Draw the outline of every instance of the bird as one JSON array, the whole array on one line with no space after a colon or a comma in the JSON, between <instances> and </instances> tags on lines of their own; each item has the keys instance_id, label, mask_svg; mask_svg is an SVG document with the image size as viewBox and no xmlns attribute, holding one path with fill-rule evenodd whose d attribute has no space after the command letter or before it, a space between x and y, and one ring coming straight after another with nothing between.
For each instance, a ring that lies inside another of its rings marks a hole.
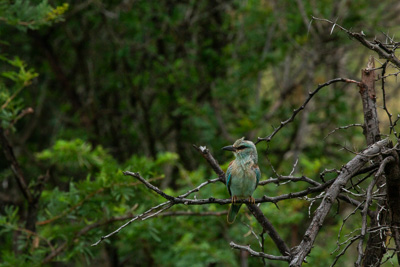
<instances>
[{"instance_id":1,"label":"bird","mask_svg":"<svg viewBox=\"0 0 400 267\"><path fill-rule=\"evenodd\" d=\"M230 163L226 173L226 185L232 200L232 203L229 209L227 217L227 221L230 225L234 222L242 204L243 203L235 203L239 199L247 199L254 204L255 200L252 196L259 182L261 175L260 169L257 164L258 160L257 150L253 142L246 140L243 137L235 141L233 145L223 147L222 150L232 151L235 156L235 160Z\"/></svg>"}]
</instances>

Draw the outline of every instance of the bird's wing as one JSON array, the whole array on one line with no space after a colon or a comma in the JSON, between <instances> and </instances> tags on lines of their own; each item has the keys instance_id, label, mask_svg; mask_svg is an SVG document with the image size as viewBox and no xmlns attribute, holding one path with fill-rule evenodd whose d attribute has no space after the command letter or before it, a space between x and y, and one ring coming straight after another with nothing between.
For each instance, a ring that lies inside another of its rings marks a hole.
<instances>
[{"instance_id":1,"label":"bird's wing","mask_svg":"<svg viewBox=\"0 0 400 267\"><path fill-rule=\"evenodd\" d=\"M229 166L226 172L226 184L229 194L232 195L231 192L230 188L231 178L232 165L233 161L229 164Z\"/></svg>"},{"instance_id":2,"label":"bird's wing","mask_svg":"<svg viewBox=\"0 0 400 267\"><path fill-rule=\"evenodd\" d=\"M257 164L254 164L252 167L252 168L254 171L256 175L256 182L255 189L258 185L259 181L261 177L261 173L259 168Z\"/></svg>"}]
</instances>

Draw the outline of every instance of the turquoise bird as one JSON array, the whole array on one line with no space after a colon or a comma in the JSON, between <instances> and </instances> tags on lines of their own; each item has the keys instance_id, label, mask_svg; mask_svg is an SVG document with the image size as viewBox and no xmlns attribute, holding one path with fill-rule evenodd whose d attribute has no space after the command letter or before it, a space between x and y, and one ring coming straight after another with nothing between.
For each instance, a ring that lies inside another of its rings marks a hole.
<instances>
[{"instance_id":1,"label":"turquoise bird","mask_svg":"<svg viewBox=\"0 0 400 267\"><path fill-rule=\"evenodd\" d=\"M228 213L227 220L228 223L233 223L242 204L240 203L236 204L235 202L239 199L246 199L255 204L255 200L252 195L256 188L260 179L261 174L257 164L258 160L257 150L253 142L244 139L244 137L235 142L233 145L224 147L221 149L231 151L235 154L235 159L230 163L226 173L226 185L229 193L232 198L232 203Z\"/></svg>"}]
</instances>

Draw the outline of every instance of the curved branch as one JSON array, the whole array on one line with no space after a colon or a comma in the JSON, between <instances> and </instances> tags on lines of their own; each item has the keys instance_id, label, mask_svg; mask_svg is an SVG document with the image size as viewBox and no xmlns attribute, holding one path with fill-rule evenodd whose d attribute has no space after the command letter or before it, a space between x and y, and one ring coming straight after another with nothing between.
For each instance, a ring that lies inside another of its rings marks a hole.
<instances>
[{"instance_id":1,"label":"curved branch","mask_svg":"<svg viewBox=\"0 0 400 267\"><path fill-rule=\"evenodd\" d=\"M369 155L378 153L385 149L386 146L390 143L390 139L385 139L374 144L354 158L344 166L343 166L339 175L335 180L331 187L327 190L326 194L316 211L311 223L308 228L300 244L293 252L294 256L290 263L291 267L297 266L295 267L301 266L305 258L309 253L321 227L335 200L338 196L341 190L352 176L369 160Z\"/></svg>"},{"instance_id":2,"label":"curved branch","mask_svg":"<svg viewBox=\"0 0 400 267\"><path fill-rule=\"evenodd\" d=\"M235 249L244 250L248 252L253 256L265 258L272 260L288 261L290 260L289 256L277 256L268 254L261 252L257 252L251 249L249 245L247 246L245 246L239 245L233 242L230 242L230 246Z\"/></svg>"},{"instance_id":3,"label":"curved branch","mask_svg":"<svg viewBox=\"0 0 400 267\"><path fill-rule=\"evenodd\" d=\"M327 19L323 19L312 16L312 20L317 20L327 22L333 25L333 27L337 27L348 34L349 36L354 38L358 41L364 46L371 50L375 51L380 57L385 59L393 64L397 67L400 68L400 61L395 55L395 49L390 49L377 40L371 41L370 41L365 38L365 34L363 32L359 33L352 32L343 27L336 23Z\"/></svg>"},{"instance_id":4,"label":"curved branch","mask_svg":"<svg viewBox=\"0 0 400 267\"><path fill-rule=\"evenodd\" d=\"M336 78L326 82L323 84L318 85L318 86L314 91L310 92L309 91L309 95L303 104L298 108L293 111L292 116L285 121L282 121L279 126L279 127L275 128L273 132L268 136L263 138L258 137L258 140L254 143L257 144L262 141L270 142L273 137L286 125L293 121L296 116L301 110L305 109L306 106L311 99L316 94L323 88L331 84L339 82L351 83L360 84L360 82L351 79L343 78Z\"/></svg>"},{"instance_id":5,"label":"curved branch","mask_svg":"<svg viewBox=\"0 0 400 267\"><path fill-rule=\"evenodd\" d=\"M144 179L139 173L135 173L127 171L123 174L132 176L136 178L141 181L144 185L158 194L169 201L173 205L177 204L192 205L202 205L209 204L213 203L223 205L229 204L233 201L230 199L217 199L212 197L205 199L193 199L183 198L184 195L176 197L167 194L161 190ZM274 197L263 196L263 197L255 199L255 202L252 202L247 199L238 199L235 203L245 203L245 204L269 202L276 203L283 200L296 198L303 197L312 193L316 193L322 191L331 185L334 181L334 178L325 183L318 186L308 188L304 190L297 192L282 195Z\"/></svg>"},{"instance_id":6,"label":"curved branch","mask_svg":"<svg viewBox=\"0 0 400 267\"><path fill-rule=\"evenodd\" d=\"M213 169L215 173L219 176L220 181L224 183L225 185L225 174L223 170L220 167L217 161L211 154L207 148L202 146L198 147L195 145L192 146L197 150L197 151L201 153L201 154L207 161Z\"/></svg>"},{"instance_id":7,"label":"curved branch","mask_svg":"<svg viewBox=\"0 0 400 267\"><path fill-rule=\"evenodd\" d=\"M247 204L247 206L250 211L254 216L263 228L264 232L268 233L268 234L276 245L282 255L290 255L290 250L289 248L276 230L273 226L271 222L267 219L258 206L253 204Z\"/></svg>"},{"instance_id":8,"label":"curved branch","mask_svg":"<svg viewBox=\"0 0 400 267\"><path fill-rule=\"evenodd\" d=\"M282 176L280 175L276 178L272 178L258 182L258 186L262 186L271 183L279 184L281 181L292 182L296 182L301 181L306 182L310 184L315 186L319 186L321 184L317 182L303 175L304 176L296 177L291 175L287 176Z\"/></svg>"}]
</instances>

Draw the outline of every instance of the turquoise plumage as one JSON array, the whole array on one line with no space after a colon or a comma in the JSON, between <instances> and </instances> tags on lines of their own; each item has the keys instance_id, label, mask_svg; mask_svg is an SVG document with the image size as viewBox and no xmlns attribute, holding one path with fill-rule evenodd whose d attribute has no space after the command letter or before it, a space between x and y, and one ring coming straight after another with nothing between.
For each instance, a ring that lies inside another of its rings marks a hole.
<instances>
[{"instance_id":1,"label":"turquoise plumage","mask_svg":"<svg viewBox=\"0 0 400 267\"><path fill-rule=\"evenodd\" d=\"M261 176L259 168L257 164L258 160L257 150L253 142L244 139L244 137L235 142L232 146L227 146L222 149L232 151L236 158L230 163L226 173L226 185L229 193L232 198L232 203L228 213L227 219L228 223L233 223L242 204L236 204L235 202L239 199L248 199L249 201L254 203L255 201L252 195L257 186Z\"/></svg>"}]
</instances>

